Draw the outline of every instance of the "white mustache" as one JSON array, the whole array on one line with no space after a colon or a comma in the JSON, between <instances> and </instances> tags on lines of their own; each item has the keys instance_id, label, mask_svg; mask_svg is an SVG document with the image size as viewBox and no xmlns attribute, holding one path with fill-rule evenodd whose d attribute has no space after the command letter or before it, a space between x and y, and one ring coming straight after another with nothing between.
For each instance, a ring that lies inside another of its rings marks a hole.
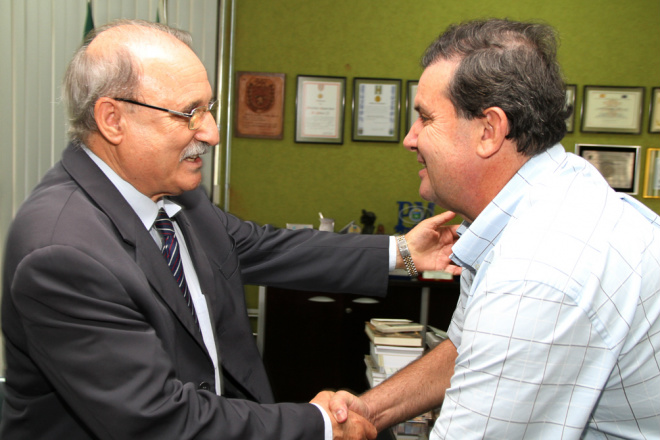
<instances>
[{"instance_id":1,"label":"white mustache","mask_svg":"<svg viewBox=\"0 0 660 440\"><path fill-rule=\"evenodd\" d=\"M208 143L200 141L193 141L189 146L185 148L181 154L180 162L188 158L197 156L202 155L207 153L211 147Z\"/></svg>"}]
</instances>

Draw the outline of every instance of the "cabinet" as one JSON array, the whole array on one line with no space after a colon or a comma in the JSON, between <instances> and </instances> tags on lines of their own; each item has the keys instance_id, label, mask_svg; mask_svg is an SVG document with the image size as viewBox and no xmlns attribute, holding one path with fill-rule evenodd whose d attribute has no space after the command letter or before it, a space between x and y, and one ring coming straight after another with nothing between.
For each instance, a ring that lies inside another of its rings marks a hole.
<instances>
[{"instance_id":1,"label":"cabinet","mask_svg":"<svg viewBox=\"0 0 660 440\"><path fill-rule=\"evenodd\" d=\"M428 324L441 329L447 329L459 296L459 285L458 281L440 282L428 282L391 280L386 297L368 297L349 294L334 294L319 292L306 292L266 287L262 300L260 343L265 366L277 401L308 402L322 389L348 389L359 394L368 388L365 373L364 355L369 352L369 341L364 331L364 323L373 317L404 318L420 322L428 309Z\"/></svg>"}]
</instances>

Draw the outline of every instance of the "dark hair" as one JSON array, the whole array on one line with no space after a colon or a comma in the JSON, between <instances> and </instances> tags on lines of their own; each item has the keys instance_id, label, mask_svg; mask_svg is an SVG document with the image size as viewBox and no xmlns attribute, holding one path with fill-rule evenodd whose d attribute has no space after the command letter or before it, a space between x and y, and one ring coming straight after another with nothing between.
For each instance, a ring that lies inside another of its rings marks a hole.
<instances>
[{"instance_id":1,"label":"dark hair","mask_svg":"<svg viewBox=\"0 0 660 440\"><path fill-rule=\"evenodd\" d=\"M483 117L484 110L490 107L499 107L505 112L509 123L509 131L506 138L516 141L518 151L528 156L532 156L546 150L563 138L566 133L565 119L571 115L572 108L566 108L564 84L559 64L556 59L557 37L552 27L543 24L518 22L499 19L473 21L451 26L430 45L423 56L422 64L425 68L440 60L459 60L458 65L448 87L448 96L460 117L470 119Z\"/></svg>"}]
</instances>

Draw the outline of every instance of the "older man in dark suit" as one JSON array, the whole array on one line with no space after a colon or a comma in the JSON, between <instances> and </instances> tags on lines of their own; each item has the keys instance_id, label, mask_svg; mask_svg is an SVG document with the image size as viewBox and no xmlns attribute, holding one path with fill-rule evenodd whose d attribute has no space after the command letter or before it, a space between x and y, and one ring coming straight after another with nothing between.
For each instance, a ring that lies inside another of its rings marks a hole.
<instances>
[{"instance_id":1,"label":"older man in dark suit","mask_svg":"<svg viewBox=\"0 0 660 440\"><path fill-rule=\"evenodd\" d=\"M376 430L360 416L351 412L348 423L340 425L326 414L328 393L319 394L312 404L275 403L250 329L243 294L243 283L379 295L386 291L388 269L405 264L391 236L343 236L315 231L286 231L242 221L214 207L200 188L202 155L218 141L218 130L210 114L212 93L205 68L191 49L188 35L159 24L125 20L98 29L75 55L66 74L65 90L71 121L71 144L18 212L8 238L4 272L2 323L6 342L7 392L0 435L5 439L236 439L373 438ZM441 225L452 213L426 221L407 236L414 263L403 248L403 256L421 269L435 269L447 265L446 246L455 240L454 230Z\"/></svg>"}]
</instances>

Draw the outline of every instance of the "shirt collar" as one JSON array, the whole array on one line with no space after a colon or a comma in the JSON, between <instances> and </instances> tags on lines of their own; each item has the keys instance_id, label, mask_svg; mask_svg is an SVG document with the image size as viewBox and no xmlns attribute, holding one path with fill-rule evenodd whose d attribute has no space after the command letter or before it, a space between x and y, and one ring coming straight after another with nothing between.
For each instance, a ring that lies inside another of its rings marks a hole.
<instances>
[{"instance_id":1,"label":"shirt collar","mask_svg":"<svg viewBox=\"0 0 660 440\"><path fill-rule=\"evenodd\" d=\"M527 189L550 173L554 172L566 158L566 152L559 143L549 149L529 159L478 216L472 223L464 221L457 232L461 238L454 244L450 258L459 265L467 268L473 272L477 271L486 256L497 243L501 235L511 218L515 218L516 209L527 192Z\"/></svg>"},{"instance_id":2,"label":"shirt collar","mask_svg":"<svg viewBox=\"0 0 660 440\"><path fill-rule=\"evenodd\" d=\"M164 208L169 217L173 217L182 209L181 206L164 197L157 202L153 202L150 198L140 192L133 186L122 178L107 164L87 147L83 145L83 149L96 164L122 195L136 213L147 230L151 229L155 221L160 207Z\"/></svg>"}]
</instances>

